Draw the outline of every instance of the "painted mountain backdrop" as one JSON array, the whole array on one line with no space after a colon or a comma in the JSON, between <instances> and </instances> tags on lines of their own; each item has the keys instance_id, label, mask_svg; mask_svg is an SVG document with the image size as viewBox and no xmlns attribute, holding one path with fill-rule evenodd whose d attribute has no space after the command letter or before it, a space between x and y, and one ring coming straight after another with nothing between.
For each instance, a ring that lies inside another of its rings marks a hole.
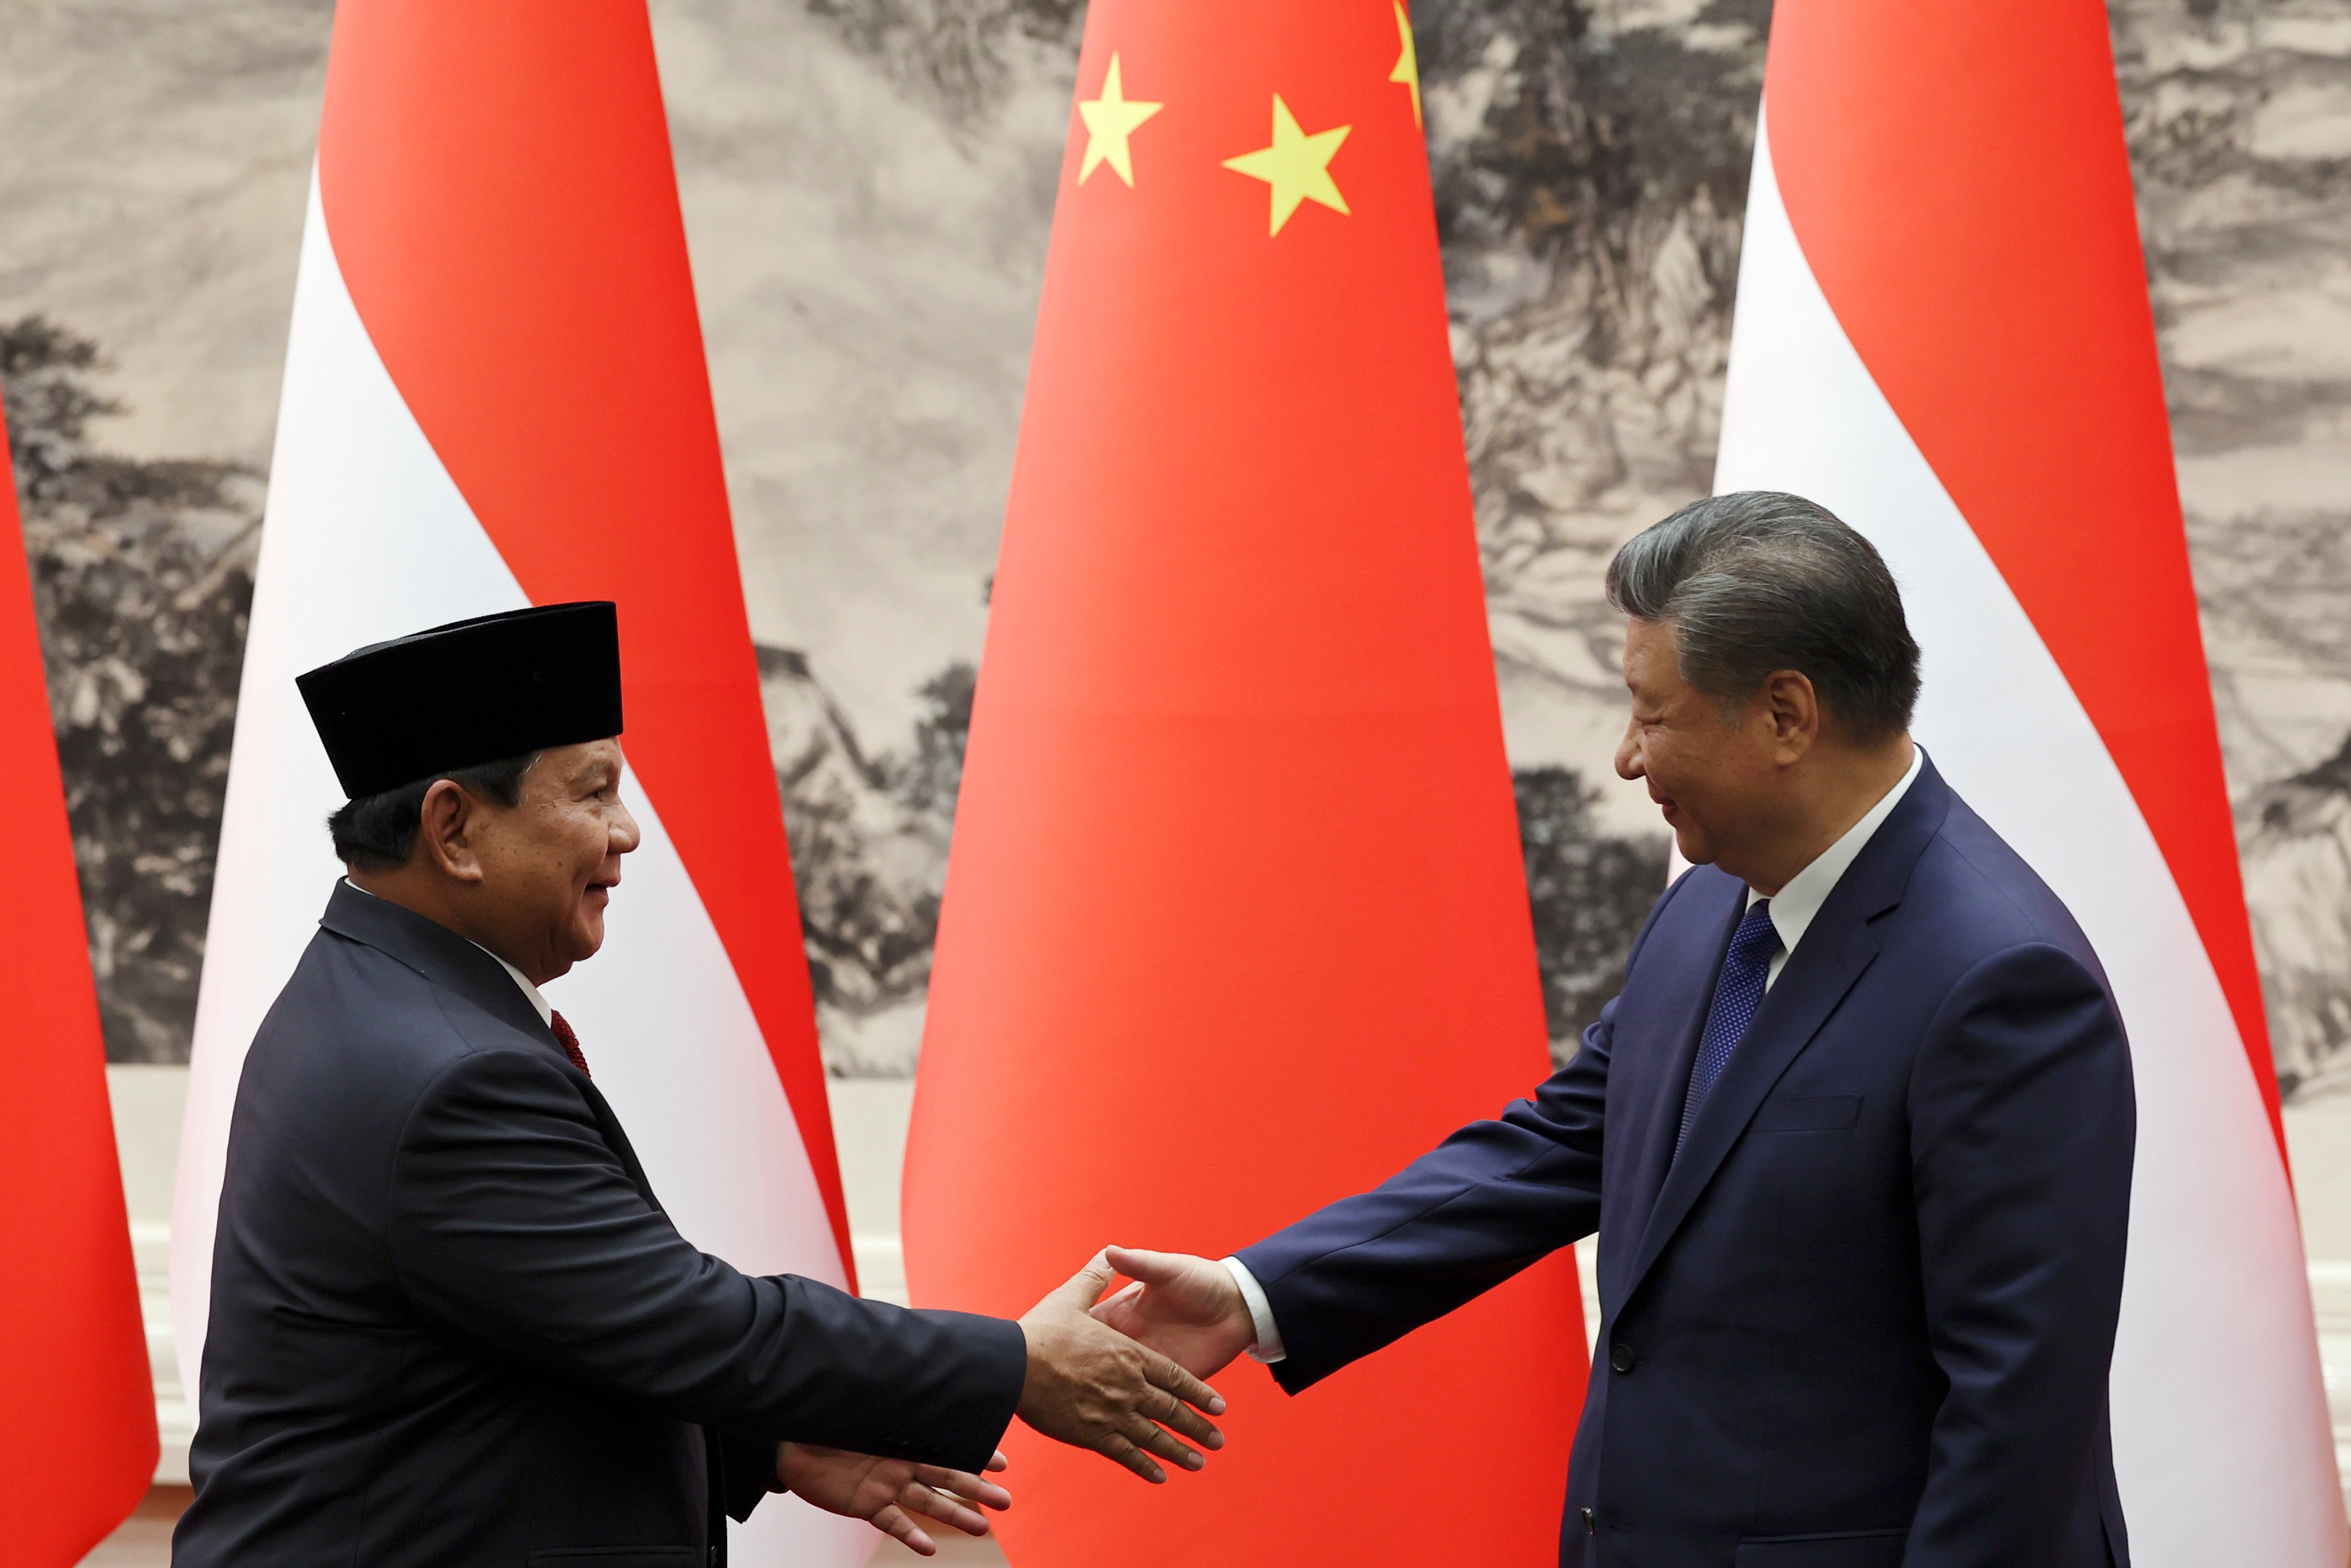
<instances>
[{"instance_id":1,"label":"painted mountain backdrop","mask_svg":"<svg viewBox=\"0 0 2351 1568\"><path fill-rule=\"evenodd\" d=\"M1072 0L652 0L764 686L831 1062L837 1073L904 1073L916 1047L939 885L1083 16ZM183 1056L329 11L328 0L64 0L12 10L0 99L0 349L112 1053L123 1061ZM1664 838L1644 797L1608 770L1623 712L1600 572L1623 538L1708 486L1769 0L1419 0L1415 18L1479 535L1552 1028L1562 1049L1608 990L1625 940L1663 875ZM2187 501L2283 1083L2307 1097L2351 1074L2351 0L2114 0L2110 7Z\"/></svg>"}]
</instances>

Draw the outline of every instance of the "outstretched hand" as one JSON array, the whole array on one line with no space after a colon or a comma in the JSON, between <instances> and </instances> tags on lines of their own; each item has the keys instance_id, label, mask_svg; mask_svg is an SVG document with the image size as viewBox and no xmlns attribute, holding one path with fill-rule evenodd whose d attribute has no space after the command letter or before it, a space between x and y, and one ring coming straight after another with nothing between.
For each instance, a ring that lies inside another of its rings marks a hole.
<instances>
[{"instance_id":1,"label":"outstretched hand","mask_svg":"<svg viewBox=\"0 0 2351 1568\"><path fill-rule=\"evenodd\" d=\"M1230 1271L1219 1262L1195 1256L1113 1247L1105 1254L1111 1265L1134 1282L1092 1308L1093 1318L1164 1354L1198 1377L1212 1376L1255 1343L1256 1330L1249 1310Z\"/></svg>"},{"instance_id":2,"label":"outstretched hand","mask_svg":"<svg viewBox=\"0 0 2351 1568\"><path fill-rule=\"evenodd\" d=\"M1176 1434L1212 1450L1223 1445L1222 1434L1199 1413L1222 1414L1223 1397L1176 1362L1098 1322L1089 1313L1114 1275L1106 1254L1101 1254L1019 1320L1028 1345L1028 1373L1018 1412L1030 1426L1051 1438L1100 1452L1155 1484L1167 1479L1159 1459L1191 1470L1202 1468L1205 1458Z\"/></svg>"},{"instance_id":3,"label":"outstretched hand","mask_svg":"<svg viewBox=\"0 0 2351 1568\"><path fill-rule=\"evenodd\" d=\"M935 1554L935 1543L916 1520L920 1516L977 1537L988 1533L989 1524L974 1504L1000 1511L1011 1505L1008 1491L971 1473L838 1449L788 1442L779 1446L777 1471L781 1487L825 1511L864 1520L925 1557ZM987 1466L991 1472L1006 1468L1000 1452Z\"/></svg>"}]
</instances>

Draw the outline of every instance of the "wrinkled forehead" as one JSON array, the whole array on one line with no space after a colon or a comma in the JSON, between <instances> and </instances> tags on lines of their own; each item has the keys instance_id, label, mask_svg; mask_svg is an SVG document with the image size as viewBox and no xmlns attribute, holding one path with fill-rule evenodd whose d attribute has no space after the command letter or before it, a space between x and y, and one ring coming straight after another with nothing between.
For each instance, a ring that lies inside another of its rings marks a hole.
<instances>
[{"instance_id":1,"label":"wrinkled forehead","mask_svg":"<svg viewBox=\"0 0 2351 1568\"><path fill-rule=\"evenodd\" d=\"M619 737L613 737L543 749L531 771L557 787L595 781L617 782L625 759Z\"/></svg>"}]
</instances>

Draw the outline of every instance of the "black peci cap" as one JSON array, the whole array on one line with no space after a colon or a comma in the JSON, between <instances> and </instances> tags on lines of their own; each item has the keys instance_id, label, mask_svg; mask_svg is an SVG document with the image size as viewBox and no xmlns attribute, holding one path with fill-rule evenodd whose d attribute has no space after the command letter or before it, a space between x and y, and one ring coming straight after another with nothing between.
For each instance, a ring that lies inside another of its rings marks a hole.
<instances>
[{"instance_id":1,"label":"black peci cap","mask_svg":"<svg viewBox=\"0 0 2351 1568\"><path fill-rule=\"evenodd\" d=\"M615 604L606 601L544 606L463 621L360 649L298 677L298 688L344 791L351 800L379 794L434 775L556 747L616 737L623 727Z\"/></svg>"}]
</instances>

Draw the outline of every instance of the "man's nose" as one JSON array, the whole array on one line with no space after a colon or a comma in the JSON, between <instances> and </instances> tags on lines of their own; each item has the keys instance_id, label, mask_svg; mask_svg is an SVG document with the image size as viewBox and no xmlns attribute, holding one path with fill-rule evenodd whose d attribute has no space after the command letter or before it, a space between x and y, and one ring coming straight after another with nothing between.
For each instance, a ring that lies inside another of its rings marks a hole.
<instances>
[{"instance_id":1,"label":"man's nose","mask_svg":"<svg viewBox=\"0 0 2351 1568\"><path fill-rule=\"evenodd\" d=\"M1620 778L1629 781L1645 777L1646 769L1639 743L1637 723L1629 721L1614 755L1614 768Z\"/></svg>"},{"instance_id":2,"label":"man's nose","mask_svg":"<svg viewBox=\"0 0 2351 1568\"><path fill-rule=\"evenodd\" d=\"M641 830L636 821L624 806L620 806L612 826L611 837L611 852L617 855L632 852L639 846L642 837Z\"/></svg>"}]
</instances>

